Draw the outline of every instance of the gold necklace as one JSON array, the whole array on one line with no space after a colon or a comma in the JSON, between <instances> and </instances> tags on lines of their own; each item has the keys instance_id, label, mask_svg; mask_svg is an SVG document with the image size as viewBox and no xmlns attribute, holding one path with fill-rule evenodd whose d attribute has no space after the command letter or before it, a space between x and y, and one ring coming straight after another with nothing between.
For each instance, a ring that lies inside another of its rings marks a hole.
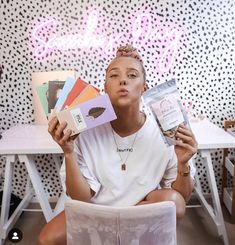
<instances>
[{"instance_id":1,"label":"gold necklace","mask_svg":"<svg viewBox=\"0 0 235 245\"><path fill-rule=\"evenodd\" d=\"M112 132L115 144L117 148L117 152L118 152L121 162L121 170L124 171L126 170L126 165L128 158L130 154L133 150L133 147L135 143L138 133L138 130L135 134L135 136L131 146L128 151L128 153L126 157L125 162L123 159L120 153L118 145L116 140L115 138L114 131L112 128ZM131 148L132 150L132 151L130 150Z\"/></svg>"}]
</instances>

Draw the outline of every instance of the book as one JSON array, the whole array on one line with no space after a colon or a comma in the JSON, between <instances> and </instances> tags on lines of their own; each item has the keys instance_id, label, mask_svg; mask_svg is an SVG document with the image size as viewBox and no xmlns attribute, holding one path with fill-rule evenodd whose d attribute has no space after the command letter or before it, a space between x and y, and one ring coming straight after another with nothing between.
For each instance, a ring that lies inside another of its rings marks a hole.
<instances>
[{"instance_id":1,"label":"book","mask_svg":"<svg viewBox=\"0 0 235 245\"><path fill-rule=\"evenodd\" d=\"M60 93L59 97L55 105L54 110L58 112L59 111L60 111L68 95L68 94L72 88L76 80L72 77L68 77L66 80L62 90Z\"/></svg>"},{"instance_id":2,"label":"book","mask_svg":"<svg viewBox=\"0 0 235 245\"><path fill-rule=\"evenodd\" d=\"M78 78L72 88L69 92L65 101L62 107L60 108L63 109L64 109L70 106L70 105L74 100L81 92L87 85L89 85L88 83L84 81L79 78Z\"/></svg>"},{"instance_id":3,"label":"book","mask_svg":"<svg viewBox=\"0 0 235 245\"><path fill-rule=\"evenodd\" d=\"M68 129L72 130L71 136L75 135L83 131L97 126L113 120L117 118L108 95L104 94L96 97L92 99L80 104L75 106L61 111L56 113L58 119L61 124L63 121L67 121L67 127L65 128L65 132Z\"/></svg>"},{"instance_id":4,"label":"book","mask_svg":"<svg viewBox=\"0 0 235 245\"><path fill-rule=\"evenodd\" d=\"M34 112L34 118L35 124L47 124L48 122L49 112L47 113L46 107L46 103L48 103L49 98L47 93L45 93L46 89L49 85L49 81L66 81L67 78L70 77L75 79L75 71L73 70L66 70L62 71L58 71L38 72L33 72L32 75L32 96L33 94L32 100ZM48 109L48 104L47 107Z\"/></svg>"},{"instance_id":5,"label":"book","mask_svg":"<svg viewBox=\"0 0 235 245\"><path fill-rule=\"evenodd\" d=\"M41 105L43 108L44 112L47 118L48 114L48 82L47 84L46 82L36 87L36 91L40 101Z\"/></svg>"},{"instance_id":6,"label":"book","mask_svg":"<svg viewBox=\"0 0 235 245\"><path fill-rule=\"evenodd\" d=\"M89 85L85 87L78 96L78 98L77 96L71 104L70 104L69 108L84 102L94 98L100 95L96 88L95 88L91 85Z\"/></svg>"},{"instance_id":7,"label":"book","mask_svg":"<svg viewBox=\"0 0 235 245\"><path fill-rule=\"evenodd\" d=\"M59 97L65 83L65 81L60 81L56 80L54 81L49 81L48 90L48 112L51 113L54 108L57 101Z\"/></svg>"}]
</instances>

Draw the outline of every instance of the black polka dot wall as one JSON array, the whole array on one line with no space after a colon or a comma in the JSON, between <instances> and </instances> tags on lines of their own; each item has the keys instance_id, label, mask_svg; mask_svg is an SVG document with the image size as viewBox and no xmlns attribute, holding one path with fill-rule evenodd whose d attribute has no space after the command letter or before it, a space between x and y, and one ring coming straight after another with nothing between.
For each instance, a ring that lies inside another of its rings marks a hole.
<instances>
[{"instance_id":1,"label":"black polka dot wall","mask_svg":"<svg viewBox=\"0 0 235 245\"><path fill-rule=\"evenodd\" d=\"M45 28L38 33L46 40L50 35L61 35L83 33L90 11L97 9L99 14L97 29L107 35L122 36L115 44L114 48L118 45L133 41L132 26L138 15L142 13L151 16L151 32L157 31L163 33L174 29L179 30L181 34L172 66L163 72L159 68L159 61L164 51L170 45L173 38L169 37L158 41L147 41L138 49L144 60L147 73L147 79L150 87L176 77L182 100L193 102L194 114L202 113L219 126L223 126L223 120L235 117L235 16L235 5L233 0L201 0L195 1L161 0L156 1L144 0L136 1L132 0L124 1L99 0L89 1L78 0L38 1L7 1L2 0L0 8L0 64L4 65L0 86L0 132L1 132L16 124L26 124L34 122L32 100L31 77L32 72L41 71L75 69L80 77L102 90L105 77L105 69L115 53L107 54L105 47L98 49L92 48L61 51L55 50L38 59L34 55L35 49L39 44L32 39L32 32L36 25L52 17L58 21L59 25ZM58 176L54 176L53 164L51 156L37 157L37 166L50 196L57 196L61 190ZM15 170L17 178L14 183L14 188L16 195L23 195L26 177L23 165L19 165ZM221 181L221 157L220 152L213 156L213 161L216 171L217 183L220 188ZM203 187L206 192L209 188L203 174L204 170L200 158L198 158L197 165L204 184ZM0 158L1 167L4 168L4 159Z\"/></svg>"}]
</instances>

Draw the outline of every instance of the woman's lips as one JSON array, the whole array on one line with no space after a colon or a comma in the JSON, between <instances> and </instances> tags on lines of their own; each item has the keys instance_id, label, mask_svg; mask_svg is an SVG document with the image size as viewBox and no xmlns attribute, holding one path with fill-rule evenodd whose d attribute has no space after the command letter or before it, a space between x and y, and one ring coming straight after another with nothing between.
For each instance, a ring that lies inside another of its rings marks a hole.
<instances>
[{"instance_id":1,"label":"woman's lips","mask_svg":"<svg viewBox=\"0 0 235 245\"><path fill-rule=\"evenodd\" d=\"M129 91L126 89L120 89L119 91L118 89L118 93L117 91L118 95L122 96L125 96L129 94Z\"/></svg>"}]
</instances>

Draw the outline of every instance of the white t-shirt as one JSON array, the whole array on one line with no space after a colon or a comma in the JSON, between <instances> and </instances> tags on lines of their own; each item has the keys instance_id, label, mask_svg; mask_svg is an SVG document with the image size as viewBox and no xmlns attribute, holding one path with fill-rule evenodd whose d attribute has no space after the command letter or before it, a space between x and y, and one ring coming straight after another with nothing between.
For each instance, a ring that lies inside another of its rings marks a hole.
<instances>
[{"instance_id":1,"label":"white t-shirt","mask_svg":"<svg viewBox=\"0 0 235 245\"><path fill-rule=\"evenodd\" d=\"M96 192L95 196L91 200L91 202L104 205L117 206L129 206L134 205L143 199L148 193L157 188L170 188L172 183L176 179L177 173L177 158L173 146L169 147L165 145L157 125L153 118L147 114L145 123L137 133L126 137L121 137L113 131L110 122L83 132L79 135L75 143L75 151L78 156L80 169L90 186L90 188ZM63 166L61 172L63 181L65 179L65 171ZM126 170L122 170L121 165L126 159ZM195 172L193 166L191 166L192 174Z\"/></svg>"}]
</instances>

